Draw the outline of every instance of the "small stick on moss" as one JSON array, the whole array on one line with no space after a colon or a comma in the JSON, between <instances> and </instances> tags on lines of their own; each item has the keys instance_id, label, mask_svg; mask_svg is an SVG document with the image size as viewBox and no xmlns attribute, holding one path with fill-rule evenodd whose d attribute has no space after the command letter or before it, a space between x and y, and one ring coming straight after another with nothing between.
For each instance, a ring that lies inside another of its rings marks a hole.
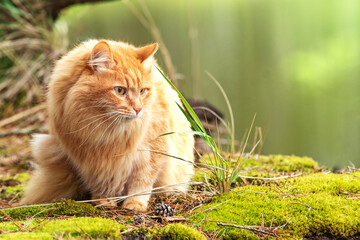
<instances>
[{"instance_id":1,"label":"small stick on moss","mask_svg":"<svg viewBox=\"0 0 360 240\"><path fill-rule=\"evenodd\" d=\"M49 220L45 220L41 222L42 223L37 226L29 230L32 231L30 232L35 231L40 229L48 223L51 221ZM27 227L31 225L30 224L36 219L33 219Z\"/></svg>"},{"instance_id":2,"label":"small stick on moss","mask_svg":"<svg viewBox=\"0 0 360 240\"><path fill-rule=\"evenodd\" d=\"M8 203L10 204L15 200L16 200L19 195L20 195L20 192L17 192L14 196Z\"/></svg>"},{"instance_id":3,"label":"small stick on moss","mask_svg":"<svg viewBox=\"0 0 360 240\"><path fill-rule=\"evenodd\" d=\"M258 177L246 176L239 175L238 177L249 179L253 179L266 180L273 180L284 179L296 177L303 175L302 173L299 173L294 175L288 176L283 176L279 177L267 178Z\"/></svg>"},{"instance_id":4,"label":"small stick on moss","mask_svg":"<svg viewBox=\"0 0 360 240\"><path fill-rule=\"evenodd\" d=\"M247 221L249 220L243 215L242 214L231 211L229 211L229 212L237 215L243 217L241 218L245 218L243 219Z\"/></svg>"},{"instance_id":5,"label":"small stick on moss","mask_svg":"<svg viewBox=\"0 0 360 240\"><path fill-rule=\"evenodd\" d=\"M225 224L221 222L218 222L217 225L222 226L233 227L252 231L257 233L262 234L273 236L277 238L277 239L282 238L282 236L287 238L296 239L284 232L278 232L278 229L282 229L286 226L288 222L280 226L276 227L272 229L268 227L256 226L248 226L240 225L242 226L237 225Z\"/></svg>"},{"instance_id":6,"label":"small stick on moss","mask_svg":"<svg viewBox=\"0 0 360 240\"><path fill-rule=\"evenodd\" d=\"M356 198L360 197L360 194L352 193L350 193L338 187L338 189L340 192L341 193L345 195L351 196Z\"/></svg>"},{"instance_id":7,"label":"small stick on moss","mask_svg":"<svg viewBox=\"0 0 360 240\"><path fill-rule=\"evenodd\" d=\"M350 170L355 171L360 171L360 169L356 169L358 168L348 166L347 168Z\"/></svg>"},{"instance_id":8,"label":"small stick on moss","mask_svg":"<svg viewBox=\"0 0 360 240\"><path fill-rule=\"evenodd\" d=\"M206 219L203 221L208 222L219 222L216 220L208 220ZM223 221L223 223L235 223L237 222L231 221Z\"/></svg>"},{"instance_id":9,"label":"small stick on moss","mask_svg":"<svg viewBox=\"0 0 360 240\"><path fill-rule=\"evenodd\" d=\"M296 201L300 201L298 202L294 202L289 204L296 204L303 205L307 207L308 207L308 211L312 210L316 210L310 206L302 201L298 199L293 199Z\"/></svg>"},{"instance_id":10,"label":"small stick on moss","mask_svg":"<svg viewBox=\"0 0 360 240\"><path fill-rule=\"evenodd\" d=\"M242 229L248 230L260 233L267 235L275 236L276 238L276 234L269 232L264 231L253 227L243 226L233 225L229 224L225 224L221 222L217 222L217 224L218 226L233 227L237 228Z\"/></svg>"},{"instance_id":11,"label":"small stick on moss","mask_svg":"<svg viewBox=\"0 0 360 240\"><path fill-rule=\"evenodd\" d=\"M204 210L198 211L193 212L196 214L190 217L192 217L201 213L204 212L215 210L217 207L225 203L230 201L232 199L230 199L226 201L218 204L210 208ZM186 214L185 213L184 217L188 216L190 213Z\"/></svg>"},{"instance_id":12,"label":"small stick on moss","mask_svg":"<svg viewBox=\"0 0 360 240\"><path fill-rule=\"evenodd\" d=\"M200 226L201 223L207 219L209 212L207 212L205 216L197 223L192 226L193 228L195 225ZM205 222L205 226L206 228L206 224Z\"/></svg>"},{"instance_id":13,"label":"small stick on moss","mask_svg":"<svg viewBox=\"0 0 360 240\"><path fill-rule=\"evenodd\" d=\"M134 229L135 228L127 225L128 229L120 233L121 235L126 234L133 231Z\"/></svg>"},{"instance_id":14,"label":"small stick on moss","mask_svg":"<svg viewBox=\"0 0 360 240\"><path fill-rule=\"evenodd\" d=\"M270 225L270 229L272 229L273 219L275 218L272 217ZM287 224L287 223L286 222L286 224Z\"/></svg>"},{"instance_id":15,"label":"small stick on moss","mask_svg":"<svg viewBox=\"0 0 360 240\"><path fill-rule=\"evenodd\" d=\"M208 182L206 172L204 172L204 179L209 189L212 194L216 194L216 191L212 188L210 183Z\"/></svg>"},{"instance_id":16,"label":"small stick on moss","mask_svg":"<svg viewBox=\"0 0 360 240\"><path fill-rule=\"evenodd\" d=\"M10 216L4 211L1 209L0 210L4 215L4 216L10 220L12 222L23 232L25 231L25 230L22 225L23 224L21 224L14 219Z\"/></svg>"},{"instance_id":17,"label":"small stick on moss","mask_svg":"<svg viewBox=\"0 0 360 240\"><path fill-rule=\"evenodd\" d=\"M192 209L190 210L188 214L185 215L187 215L192 213L193 211L194 210L202 206L203 206L203 204L199 204L201 205L196 206Z\"/></svg>"},{"instance_id":18,"label":"small stick on moss","mask_svg":"<svg viewBox=\"0 0 360 240\"><path fill-rule=\"evenodd\" d=\"M52 214L55 209L56 208L52 208L48 209L45 209L37 213L30 218L32 220L26 225L24 225L25 230L26 229L32 224L35 219L36 221L35 216L45 211L52 210L48 215L46 218L48 218L51 214L52 216ZM31 229L31 231L37 230L42 228L43 226L49 222L50 221L43 220L45 221L43 221L37 226Z\"/></svg>"},{"instance_id":19,"label":"small stick on moss","mask_svg":"<svg viewBox=\"0 0 360 240\"><path fill-rule=\"evenodd\" d=\"M86 238L92 239L91 235L84 230L76 223L75 223L80 230L85 234Z\"/></svg>"}]
</instances>

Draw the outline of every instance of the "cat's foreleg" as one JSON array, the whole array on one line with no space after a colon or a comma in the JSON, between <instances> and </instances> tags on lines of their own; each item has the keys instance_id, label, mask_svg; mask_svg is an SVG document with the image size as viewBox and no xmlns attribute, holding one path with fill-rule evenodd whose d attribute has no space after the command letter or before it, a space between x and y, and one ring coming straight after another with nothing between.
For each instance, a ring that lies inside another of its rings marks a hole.
<instances>
[{"instance_id":1,"label":"cat's foreleg","mask_svg":"<svg viewBox=\"0 0 360 240\"><path fill-rule=\"evenodd\" d=\"M155 158L149 152L143 151L141 155L141 160L134 167L132 173L129 178L127 182L127 195L135 195L128 198L124 201L123 206L124 208L131 209L138 211L145 211L147 207L149 198L150 198L154 183L159 172L159 168L160 162Z\"/></svg>"},{"instance_id":2,"label":"cat's foreleg","mask_svg":"<svg viewBox=\"0 0 360 240\"><path fill-rule=\"evenodd\" d=\"M56 138L51 135L43 134L36 134L32 142L33 153L37 165L27 185L25 192L25 197L21 200L20 204L28 204L60 200L62 198L77 198L82 193L79 190L79 183L68 162L68 157L64 151Z\"/></svg>"}]
</instances>

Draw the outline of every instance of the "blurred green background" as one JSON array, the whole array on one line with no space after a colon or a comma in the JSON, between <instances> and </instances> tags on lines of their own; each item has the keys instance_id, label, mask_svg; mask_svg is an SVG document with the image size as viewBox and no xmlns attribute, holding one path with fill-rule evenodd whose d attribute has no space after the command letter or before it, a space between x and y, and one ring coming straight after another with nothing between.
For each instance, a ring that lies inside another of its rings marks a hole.
<instances>
[{"instance_id":1,"label":"blurred green background","mask_svg":"<svg viewBox=\"0 0 360 240\"><path fill-rule=\"evenodd\" d=\"M264 136L263 154L279 153L310 156L329 168L349 166L350 161L360 168L360 85L359 80L360 2L356 0L313 0L232 0L222 1L212 0L182 1L148 0L146 3L161 33L175 65L180 88L186 96L204 99L223 111L229 119L225 101L217 87L204 72L209 71L221 84L228 95L234 111L236 126L236 138L240 140L246 129L250 127L252 117L257 113L256 125L262 127ZM96 4L75 6L63 11L55 27L68 32L70 39L69 47L73 47L81 41L91 38L106 38L125 41L138 45L144 45L155 41L150 33L139 21L123 0ZM166 70L161 54L157 53L160 65Z\"/></svg>"}]
</instances>

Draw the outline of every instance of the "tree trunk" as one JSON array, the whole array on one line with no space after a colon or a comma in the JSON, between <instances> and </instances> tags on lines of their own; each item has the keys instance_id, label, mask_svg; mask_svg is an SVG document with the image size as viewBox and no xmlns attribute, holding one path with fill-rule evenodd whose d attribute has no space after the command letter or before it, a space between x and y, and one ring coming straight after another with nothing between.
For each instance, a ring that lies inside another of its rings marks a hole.
<instances>
[{"instance_id":1,"label":"tree trunk","mask_svg":"<svg viewBox=\"0 0 360 240\"><path fill-rule=\"evenodd\" d=\"M47 4L45 4L47 7L47 11L51 17L51 18L55 20L58 16L62 9L63 9L75 4L87 3L104 2L104 0L54 0L44 0L43 2ZM105 0L108 1L110 0Z\"/></svg>"}]
</instances>

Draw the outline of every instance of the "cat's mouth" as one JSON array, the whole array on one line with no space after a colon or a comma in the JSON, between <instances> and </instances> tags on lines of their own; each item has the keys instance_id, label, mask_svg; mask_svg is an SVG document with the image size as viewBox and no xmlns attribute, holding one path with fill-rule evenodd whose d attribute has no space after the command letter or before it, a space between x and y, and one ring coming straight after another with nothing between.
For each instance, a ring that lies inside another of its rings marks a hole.
<instances>
[{"instance_id":1,"label":"cat's mouth","mask_svg":"<svg viewBox=\"0 0 360 240\"><path fill-rule=\"evenodd\" d=\"M142 110L138 112L135 112L135 111L131 114L126 115L125 117L130 120L134 120L140 118L143 114L143 110Z\"/></svg>"}]
</instances>

